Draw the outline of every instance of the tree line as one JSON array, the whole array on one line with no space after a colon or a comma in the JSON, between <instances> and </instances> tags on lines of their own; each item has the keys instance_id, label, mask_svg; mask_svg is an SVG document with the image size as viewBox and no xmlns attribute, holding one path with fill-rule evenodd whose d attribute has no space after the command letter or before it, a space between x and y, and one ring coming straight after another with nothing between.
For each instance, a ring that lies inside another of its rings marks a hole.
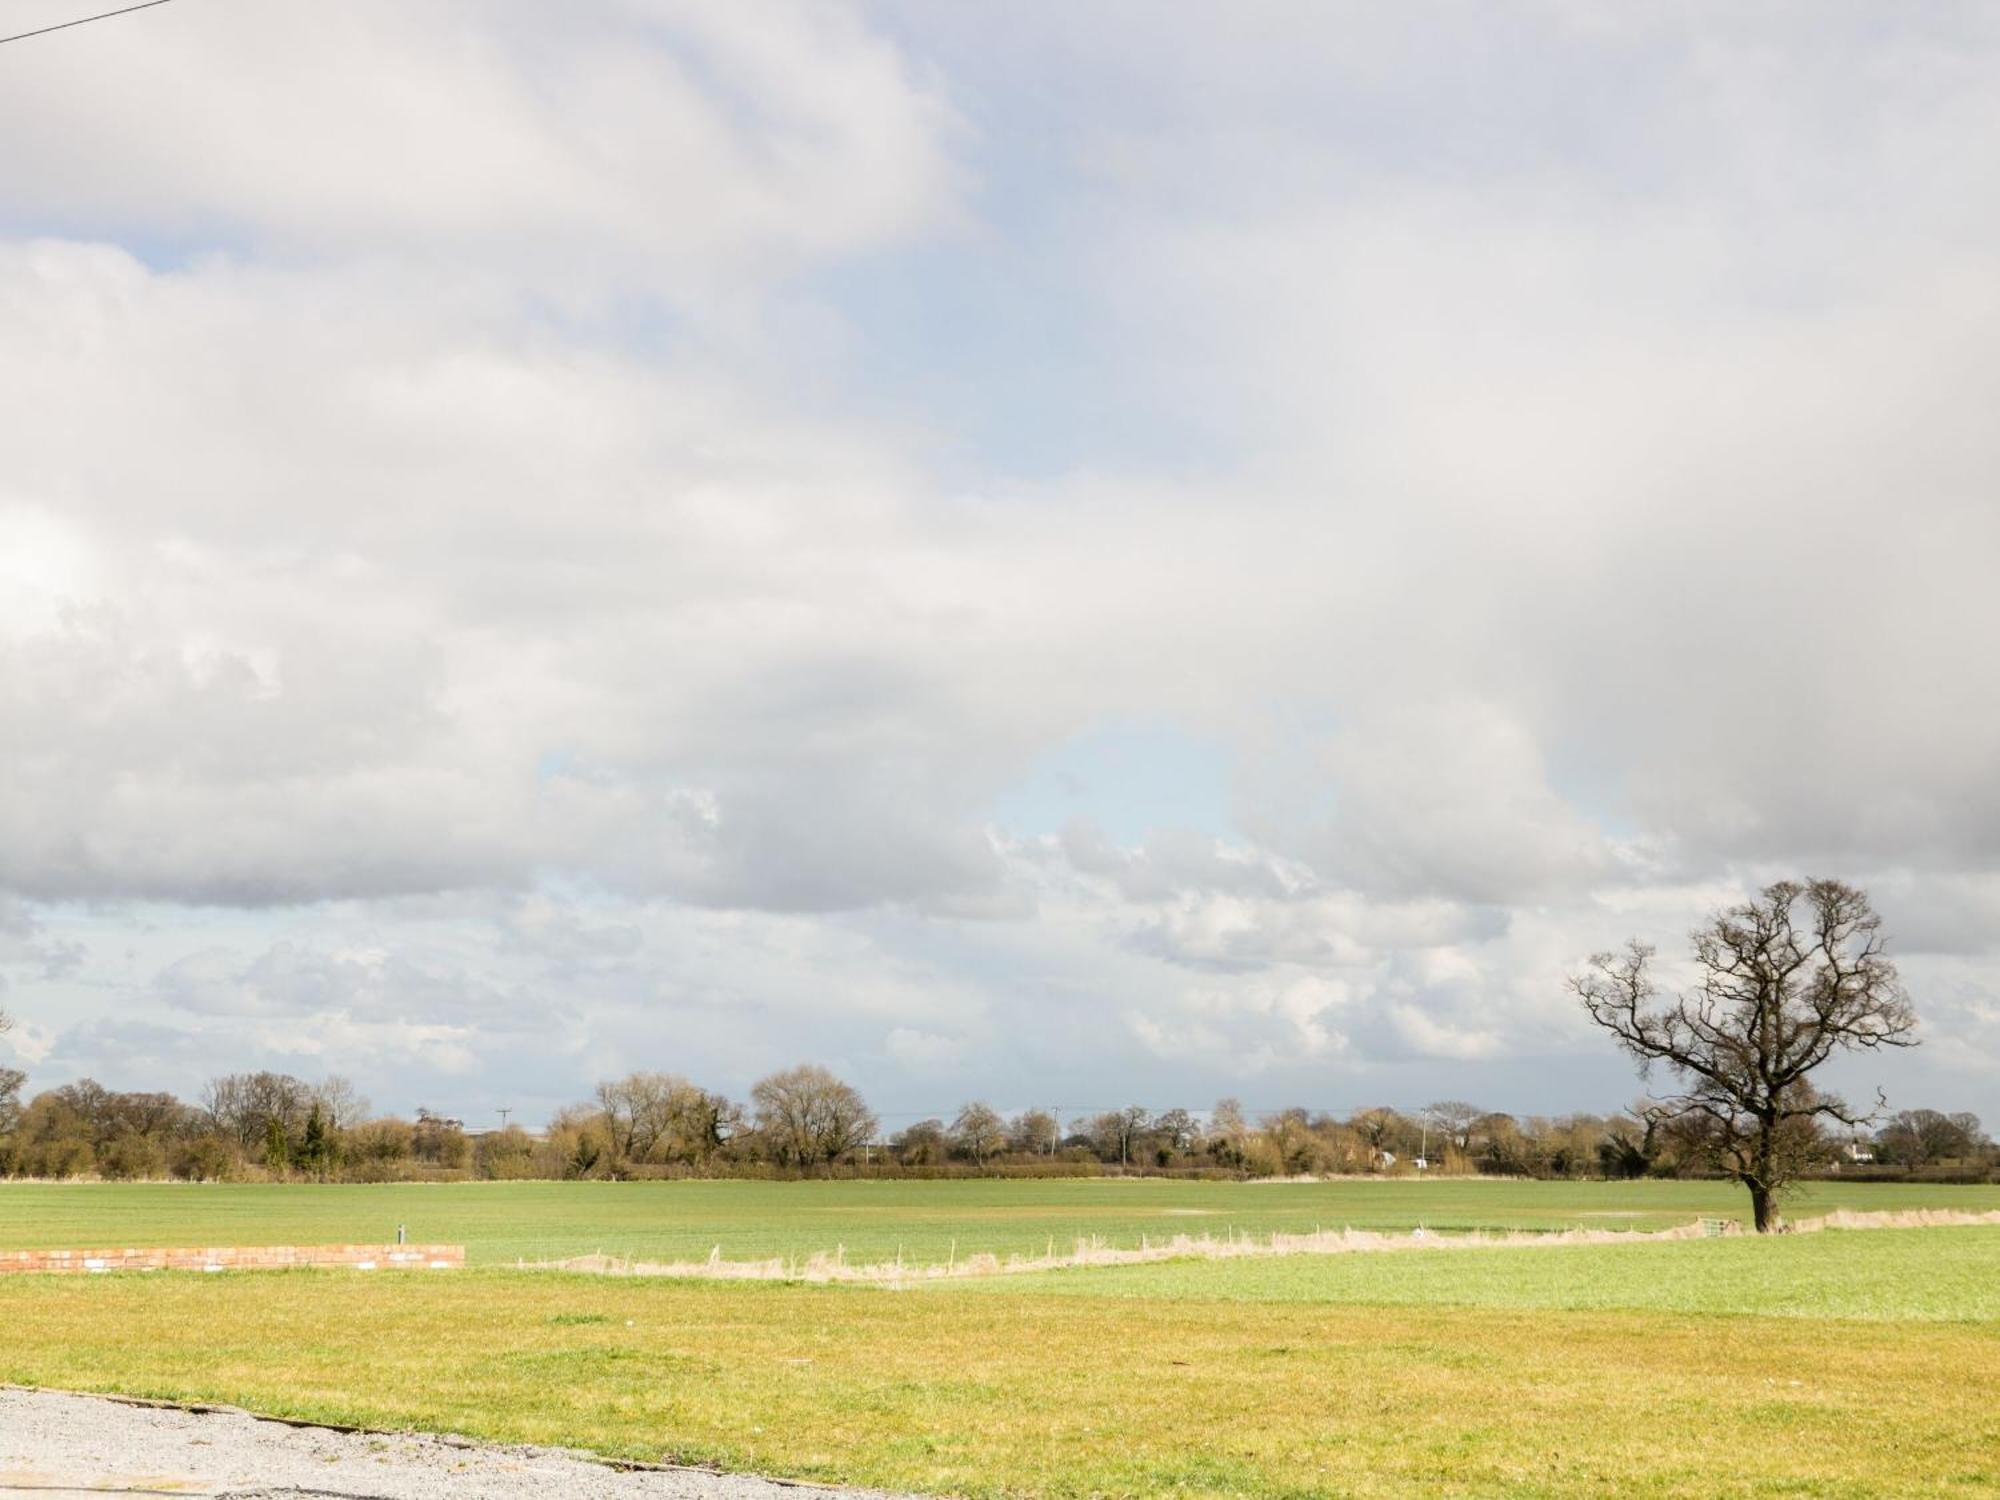
<instances>
[{"instance_id":1,"label":"tree line","mask_svg":"<svg viewBox=\"0 0 2000 1500\"><path fill-rule=\"evenodd\" d=\"M1647 1101L1607 1115L1516 1116L1453 1100L1410 1111L1374 1106L1342 1114L1294 1107L1252 1115L1230 1098L1203 1110L1130 1108L1067 1116L1043 1108L1004 1114L981 1101L886 1133L858 1090L821 1067L806 1065L772 1073L739 1102L675 1074L641 1071L601 1083L591 1098L559 1111L544 1130L466 1131L460 1122L422 1108L411 1118L375 1114L348 1079L309 1081L275 1072L233 1073L210 1080L194 1104L164 1092L119 1092L86 1079L23 1098L19 1071L0 1072L0 1172L17 1177L293 1181L616 1179L689 1176L898 1175L908 1176L1166 1174L1254 1177L1435 1173L1557 1178L1679 1176L1715 1171L1716 1159L1696 1120ZM1889 1117L1874 1134L1818 1135L1817 1164L1827 1170L1990 1176L2000 1172L2000 1155L1974 1116L1918 1108Z\"/></svg>"}]
</instances>

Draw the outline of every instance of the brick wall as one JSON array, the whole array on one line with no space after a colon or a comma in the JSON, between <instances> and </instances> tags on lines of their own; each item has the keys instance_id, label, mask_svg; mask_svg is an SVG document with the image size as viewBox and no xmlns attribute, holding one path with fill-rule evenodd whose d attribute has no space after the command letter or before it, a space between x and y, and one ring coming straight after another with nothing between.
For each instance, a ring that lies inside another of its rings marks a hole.
<instances>
[{"instance_id":1,"label":"brick wall","mask_svg":"<svg viewBox=\"0 0 2000 1500\"><path fill-rule=\"evenodd\" d=\"M123 1270L171 1270L210 1271L307 1267L344 1267L356 1269L450 1269L465 1265L464 1246L408 1244L228 1247L169 1249L125 1249L0 1251L0 1273L99 1273Z\"/></svg>"}]
</instances>

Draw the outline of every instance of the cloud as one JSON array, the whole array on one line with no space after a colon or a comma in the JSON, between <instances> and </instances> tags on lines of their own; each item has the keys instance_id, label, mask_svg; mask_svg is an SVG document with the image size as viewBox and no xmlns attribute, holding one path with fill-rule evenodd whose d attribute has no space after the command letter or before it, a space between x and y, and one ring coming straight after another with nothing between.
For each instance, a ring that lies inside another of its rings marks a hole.
<instances>
[{"instance_id":1,"label":"cloud","mask_svg":"<svg viewBox=\"0 0 2000 1500\"><path fill-rule=\"evenodd\" d=\"M0 890L0 990L5 988L9 969L42 980L60 979L73 973L83 966L90 955L82 943L53 937L47 932L44 920L26 903Z\"/></svg>"},{"instance_id":2,"label":"cloud","mask_svg":"<svg viewBox=\"0 0 2000 1500\"><path fill-rule=\"evenodd\" d=\"M895 1062L913 1071L932 1072L939 1070L955 1070L963 1066L968 1050L965 1040L941 1035L911 1027L899 1027L891 1030L884 1041L884 1049Z\"/></svg>"},{"instance_id":3,"label":"cloud","mask_svg":"<svg viewBox=\"0 0 2000 1500\"><path fill-rule=\"evenodd\" d=\"M439 962L418 960L373 947L320 953L281 941L246 963L229 950L204 950L174 962L154 977L152 994L167 1006L209 1017L242 1017L256 1022L292 1018L378 1024L415 1016L460 1024L476 1019L493 1026L525 1018L519 1001Z\"/></svg>"},{"instance_id":4,"label":"cloud","mask_svg":"<svg viewBox=\"0 0 2000 1500\"><path fill-rule=\"evenodd\" d=\"M568 978L590 973L616 972L632 966L644 950L644 933L636 924L625 921L594 921L570 903L535 894L508 908L501 919L508 941L525 955L531 955L547 963L551 972Z\"/></svg>"},{"instance_id":5,"label":"cloud","mask_svg":"<svg viewBox=\"0 0 2000 1500\"><path fill-rule=\"evenodd\" d=\"M1422 1010L1409 1005L1397 1004L1390 1008L1389 1019L1398 1037L1417 1056L1428 1058L1482 1059L1497 1056L1505 1050L1505 1043L1492 1031L1467 1031L1440 1023Z\"/></svg>"},{"instance_id":6,"label":"cloud","mask_svg":"<svg viewBox=\"0 0 2000 1500\"><path fill-rule=\"evenodd\" d=\"M1164 1059L1223 1061L1231 1075L1248 1076L1339 1058L1348 1051L1351 1039L1339 1023L1354 1003L1353 989L1339 981L1297 973L1281 977L1264 977L1227 986L1210 985L1184 988L1173 1005L1156 1011L1128 1010L1124 1020L1147 1050Z\"/></svg>"},{"instance_id":7,"label":"cloud","mask_svg":"<svg viewBox=\"0 0 2000 1500\"><path fill-rule=\"evenodd\" d=\"M715 391L627 360L578 366L523 350L465 361L463 342L482 338L480 314L441 308L418 320L374 304L336 328L298 306L326 290L316 280L214 271L163 276L90 247L47 245L0 255L0 282L23 294L0 310L24 336L0 381L41 429L9 481L27 496L76 490L68 506L17 500L9 513L75 565L73 592L0 642L0 698L22 730L0 879L38 897L121 895L246 903L524 884L550 866L703 901L809 908L968 893L991 881L991 856L971 814L991 767L955 768L944 752L965 726L930 714L947 643L925 643L925 609L866 582L887 556L912 549L885 473L849 441L725 416ZM176 390L152 426L112 449L88 443L86 413L147 387ZM177 466L205 466L200 493L164 531L143 519L133 497L158 493L167 451ZM239 382L277 347L293 405L246 432ZM88 307L102 320L102 348L86 360L54 346ZM732 441L763 449L751 472L708 473ZM275 527L261 496L284 482L292 527ZM547 497L596 469L587 498L563 508ZM185 366L187 346L203 347L212 384ZM586 431L564 426L565 409L595 413ZM545 450L552 442L577 461L566 475Z\"/></svg>"},{"instance_id":8,"label":"cloud","mask_svg":"<svg viewBox=\"0 0 2000 1500\"><path fill-rule=\"evenodd\" d=\"M11 216L78 234L116 235L135 227L194 244L220 243L299 262L383 256L524 279L559 297L593 301L632 282L699 310L693 290L724 291L754 269L787 268L900 240L951 218L957 183L948 143L956 124L948 103L845 7L785 3L752 20L722 2L672 8L623 3L557 22L534 4L449 2L419 9L370 0L335 10L177 15L92 35L89 45L45 47L0 103L0 121L42 143L8 170Z\"/></svg>"},{"instance_id":9,"label":"cloud","mask_svg":"<svg viewBox=\"0 0 2000 1500\"><path fill-rule=\"evenodd\" d=\"M1549 787L1539 746L1528 728L1490 705L1474 702L1417 702L1343 728L1328 738L1320 751L1323 774L1310 783L1280 782L1278 796L1291 795L1295 805L1253 809L1246 819L1267 844L1293 854L1330 878L1369 891L1497 904L1533 900L1556 890L1583 890L1613 874L1614 857L1605 834ZM1319 818L1295 804L1299 793L1313 791L1332 806Z\"/></svg>"},{"instance_id":10,"label":"cloud","mask_svg":"<svg viewBox=\"0 0 2000 1500\"><path fill-rule=\"evenodd\" d=\"M2000 53L1986 29L1948 12L1856 21L1800 11L1474 16L1446 43L1394 13L1334 21L1161 6L1025 11L1003 34L932 7L617 3L579 19L518 3L370 4L305 14L167 9L42 45L0 111L36 147L0 162L0 401L10 416L0 535L0 970L56 1069L117 1064L123 1023L202 1038L187 1055L135 1029L160 1066L297 1054L422 1091L421 1057L479 1090L571 1092L639 1056L741 1082L808 1051L903 1090L947 1063L1037 1090L1197 1089L1251 1069L1275 1088L1475 1064L1527 1091L1617 1086L1560 985L1567 966L1633 931L1674 945L1709 908L1775 874L1845 874L1878 891L1925 1011L1959 1057L1994 1055L1991 868L2000 851L1999 712L1977 648L2000 631L1994 506ZM1028 826L1019 789L1074 746L1137 723L1133 745L1200 746L1203 815L1078 784L1067 826Z\"/></svg>"}]
</instances>

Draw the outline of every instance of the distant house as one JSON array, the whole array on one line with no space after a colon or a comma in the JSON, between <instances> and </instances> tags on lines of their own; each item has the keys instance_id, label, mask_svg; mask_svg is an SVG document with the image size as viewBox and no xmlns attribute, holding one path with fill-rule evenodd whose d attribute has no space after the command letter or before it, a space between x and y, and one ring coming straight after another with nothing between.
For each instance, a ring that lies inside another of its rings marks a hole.
<instances>
[{"instance_id":1,"label":"distant house","mask_svg":"<svg viewBox=\"0 0 2000 1500\"><path fill-rule=\"evenodd\" d=\"M1859 1141L1849 1141L1842 1148L1841 1155L1845 1162L1856 1165L1873 1164L1876 1159L1873 1150L1867 1145Z\"/></svg>"}]
</instances>

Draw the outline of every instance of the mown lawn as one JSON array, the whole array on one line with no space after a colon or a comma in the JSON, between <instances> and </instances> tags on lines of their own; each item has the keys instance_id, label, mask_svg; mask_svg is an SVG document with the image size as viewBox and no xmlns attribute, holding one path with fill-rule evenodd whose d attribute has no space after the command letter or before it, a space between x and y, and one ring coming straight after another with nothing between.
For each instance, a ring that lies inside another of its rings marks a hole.
<instances>
[{"instance_id":1,"label":"mown lawn","mask_svg":"<svg viewBox=\"0 0 2000 1500\"><path fill-rule=\"evenodd\" d=\"M616 1280L502 1270L365 1276L347 1271L0 1281L0 1380L228 1402L286 1415L577 1445L631 1458L696 1460L807 1477L979 1496L1844 1496L2000 1495L2000 1330L1989 1287L2000 1278L2000 1232L1972 1229L1797 1236L1773 1240L1450 1252L1061 1273L1057 1277L901 1292L855 1287Z\"/></svg>"},{"instance_id":2,"label":"mown lawn","mask_svg":"<svg viewBox=\"0 0 2000 1500\"><path fill-rule=\"evenodd\" d=\"M361 1186L117 1184L0 1184L0 1248L367 1242L388 1240L402 1223L414 1240L465 1243L475 1265L603 1252L645 1258L704 1258L718 1245L724 1258L803 1257L844 1247L849 1259L943 1260L955 1253L1037 1254L1093 1236L1122 1247L1179 1233L1267 1233L1341 1227L1459 1231L1478 1228L1659 1228L1704 1216L1742 1217L1748 1208L1741 1191L1717 1182L1558 1183L1452 1179L1259 1184L1141 1181L1092 1181L542 1183ZM1790 1209L1802 1215L1836 1208L1897 1209L1920 1206L2000 1210L2000 1187L1815 1184Z\"/></svg>"}]
</instances>

